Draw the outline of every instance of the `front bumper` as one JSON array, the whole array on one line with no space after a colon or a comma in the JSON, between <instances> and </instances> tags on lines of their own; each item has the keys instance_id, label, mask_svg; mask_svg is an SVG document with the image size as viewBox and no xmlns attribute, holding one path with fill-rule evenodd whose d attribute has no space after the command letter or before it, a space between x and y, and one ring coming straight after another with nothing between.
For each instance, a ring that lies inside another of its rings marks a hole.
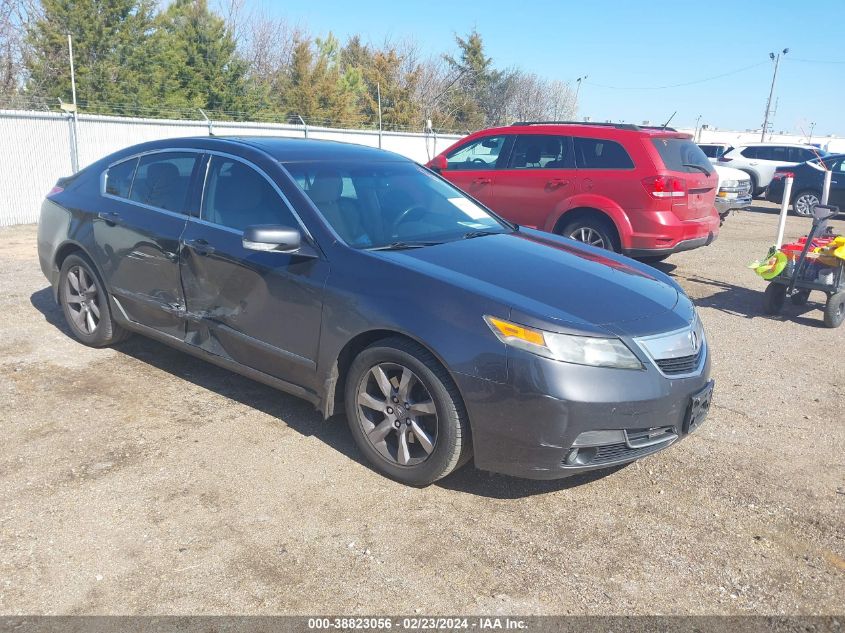
<instances>
[{"instance_id":1,"label":"front bumper","mask_svg":"<svg viewBox=\"0 0 845 633\"><path fill-rule=\"evenodd\" d=\"M754 201L749 193L732 198L728 198L717 196L715 200L715 206L720 216L727 214L731 210L745 209L751 206Z\"/></svg>"},{"instance_id":2,"label":"front bumper","mask_svg":"<svg viewBox=\"0 0 845 633\"><path fill-rule=\"evenodd\" d=\"M554 479L630 462L668 447L686 436L684 425L693 395L707 387L710 371L709 349L705 347L696 376L673 379L663 375L650 361L642 371L579 366L552 360L509 348L508 385L460 374L456 378L472 423L474 455L476 468L532 479ZM589 431L619 431L620 442L608 442L585 464L572 459L571 451L578 437ZM664 440L649 444L648 434Z\"/></svg>"}]
</instances>

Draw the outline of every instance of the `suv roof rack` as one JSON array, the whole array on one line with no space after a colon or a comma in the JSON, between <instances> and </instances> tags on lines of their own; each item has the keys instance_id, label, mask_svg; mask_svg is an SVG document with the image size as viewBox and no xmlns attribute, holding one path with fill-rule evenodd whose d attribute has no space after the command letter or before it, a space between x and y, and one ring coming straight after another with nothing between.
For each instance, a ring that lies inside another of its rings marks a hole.
<instances>
[{"instance_id":1,"label":"suv roof rack","mask_svg":"<svg viewBox=\"0 0 845 633\"><path fill-rule=\"evenodd\" d=\"M634 124L624 123L612 123L584 121L556 121L550 120L548 121L516 121L510 125L514 126L547 125L581 125L594 126L611 127L619 129L630 130L635 131L644 129L669 131L673 132L677 131L675 128L659 126L639 126Z\"/></svg>"}]
</instances>

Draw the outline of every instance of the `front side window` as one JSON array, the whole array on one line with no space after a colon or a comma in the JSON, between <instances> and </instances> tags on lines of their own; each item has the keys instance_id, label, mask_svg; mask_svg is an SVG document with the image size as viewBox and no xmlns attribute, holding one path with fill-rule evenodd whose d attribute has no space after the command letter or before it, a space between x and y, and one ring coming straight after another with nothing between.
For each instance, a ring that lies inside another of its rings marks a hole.
<instances>
[{"instance_id":1,"label":"front side window","mask_svg":"<svg viewBox=\"0 0 845 633\"><path fill-rule=\"evenodd\" d=\"M476 232L507 232L511 228L493 216L483 207L466 196L459 190L415 164L402 162L383 162L359 163L348 161L327 161L323 162L284 163L285 167L295 182L311 200L324 218L347 245L361 249L387 246L397 242L410 243L451 241Z\"/></svg>"},{"instance_id":2,"label":"front side window","mask_svg":"<svg viewBox=\"0 0 845 633\"><path fill-rule=\"evenodd\" d=\"M625 149L617 142L604 139L575 137L574 143L576 163L579 168L592 169L632 169L634 165L633 161Z\"/></svg>"},{"instance_id":3,"label":"front side window","mask_svg":"<svg viewBox=\"0 0 845 633\"><path fill-rule=\"evenodd\" d=\"M799 163L808 161L818 157L819 153L806 148L789 148L789 161Z\"/></svg>"},{"instance_id":4,"label":"front side window","mask_svg":"<svg viewBox=\"0 0 845 633\"><path fill-rule=\"evenodd\" d=\"M190 152L164 152L144 155L140 157L129 196L131 200L157 208L180 213L185 212L192 173L196 165L198 154Z\"/></svg>"},{"instance_id":5,"label":"front side window","mask_svg":"<svg viewBox=\"0 0 845 633\"><path fill-rule=\"evenodd\" d=\"M506 136L496 136L479 139L454 150L447 156L448 170L482 170L495 169L497 161L505 143Z\"/></svg>"},{"instance_id":6,"label":"front side window","mask_svg":"<svg viewBox=\"0 0 845 633\"><path fill-rule=\"evenodd\" d=\"M202 219L234 230L243 231L246 227L254 225L278 225L296 228L298 224L292 212L273 186L258 171L241 161L212 155L208 171L201 212Z\"/></svg>"},{"instance_id":7,"label":"front side window","mask_svg":"<svg viewBox=\"0 0 845 633\"><path fill-rule=\"evenodd\" d=\"M508 165L508 169L561 169L568 165L568 159L570 143L568 137L552 135L519 135L515 141Z\"/></svg>"},{"instance_id":8,"label":"front side window","mask_svg":"<svg viewBox=\"0 0 845 633\"><path fill-rule=\"evenodd\" d=\"M137 157L112 166L106 171L105 180L105 193L111 195L123 198L129 198L132 185L138 161Z\"/></svg>"},{"instance_id":9,"label":"front side window","mask_svg":"<svg viewBox=\"0 0 845 633\"><path fill-rule=\"evenodd\" d=\"M759 158L758 153L759 148L755 146L745 148L740 152L742 156L746 158L753 159Z\"/></svg>"}]
</instances>

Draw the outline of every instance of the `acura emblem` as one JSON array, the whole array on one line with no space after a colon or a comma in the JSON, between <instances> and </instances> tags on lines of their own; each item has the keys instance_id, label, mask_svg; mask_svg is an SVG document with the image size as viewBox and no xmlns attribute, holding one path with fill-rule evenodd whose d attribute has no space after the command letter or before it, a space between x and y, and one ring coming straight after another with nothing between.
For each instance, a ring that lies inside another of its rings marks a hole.
<instances>
[{"instance_id":1,"label":"acura emblem","mask_svg":"<svg viewBox=\"0 0 845 633\"><path fill-rule=\"evenodd\" d=\"M689 338L692 349L694 353L697 353L699 349L699 341L697 333L693 329L689 334Z\"/></svg>"}]
</instances>

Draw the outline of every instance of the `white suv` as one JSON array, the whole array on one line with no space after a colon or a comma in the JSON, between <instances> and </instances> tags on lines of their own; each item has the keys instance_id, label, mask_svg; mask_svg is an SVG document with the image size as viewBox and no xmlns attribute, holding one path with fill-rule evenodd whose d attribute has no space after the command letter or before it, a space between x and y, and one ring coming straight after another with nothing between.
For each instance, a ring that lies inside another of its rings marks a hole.
<instances>
[{"instance_id":1,"label":"white suv","mask_svg":"<svg viewBox=\"0 0 845 633\"><path fill-rule=\"evenodd\" d=\"M817 157L825 153L812 145L792 144L752 143L734 147L726 151L718 159L719 163L745 172L750 176L752 185L752 195L759 195L770 183L777 167L795 165Z\"/></svg>"}]
</instances>

